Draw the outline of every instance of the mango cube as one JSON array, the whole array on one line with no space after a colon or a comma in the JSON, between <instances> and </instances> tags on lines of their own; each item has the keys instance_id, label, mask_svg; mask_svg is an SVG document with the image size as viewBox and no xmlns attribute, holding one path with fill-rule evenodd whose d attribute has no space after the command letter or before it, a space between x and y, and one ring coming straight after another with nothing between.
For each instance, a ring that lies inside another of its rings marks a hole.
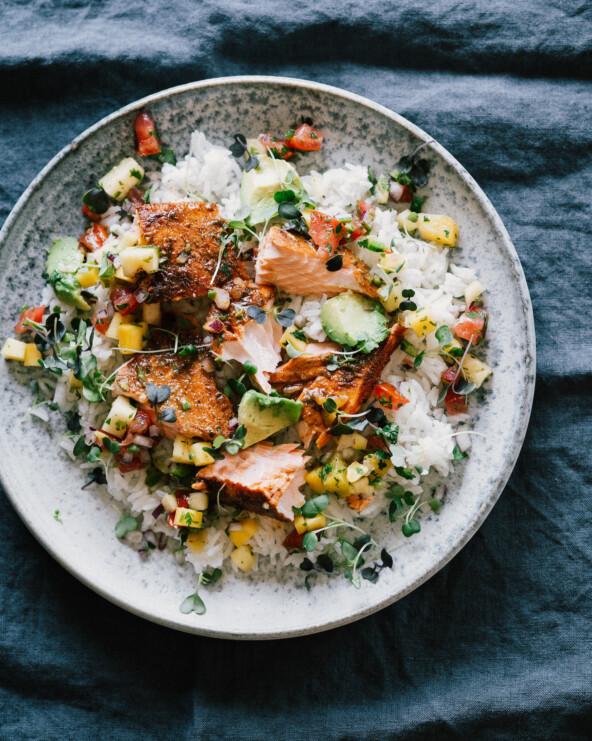
<instances>
[{"instance_id":1,"label":"mango cube","mask_svg":"<svg viewBox=\"0 0 592 741\"><path fill-rule=\"evenodd\" d=\"M122 160L99 180L99 186L112 198L118 201L123 201L131 189L139 184L144 176L144 169L134 158L128 157Z\"/></svg>"},{"instance_id":2,"label":"mango cube","mask_svg":"<svg viewBox=\"0 0 592 741\"><path fill-rule=\"evenodd\" d=\"M424 308L420 311L416 311L409 314L407 321L408 326L413 330L417 337L422 337L436 330L437 324L432 318L429 310Z\"/></svg>"},{"instance_id":3,"label":"mango cube","mask_svg":"<svg viewBox=\"0 0 592 741\"><path fill-rule=\"evenodd\" d=\"M420 235L423 240L437 243L446 247L454 247L458 239L458 227L451 217L443 215L433 214L424 214L422 213L418 215L417 227Z\"/></svg>"},{"instance_id":4,"label":"mango cube","mask_svg":"<svg viewBox=\"0 0 592 741\"><path fill-rule=\"evenodd\" d=\"M188 503L190 508L198 511L207 511L209 504L209 497L207 493L203 491L199 491L189 495L188 499Z\"/></svg>"},{"instance_id":5,"label":"mango cube","mask_svg":"<svg viewBox=\"0 0 592 741\"><path fill-rule=\"evenodd\" d=\"M193 444L193 440L182 435L175 435L173 446L172 461L178 463L193 464L193 459L191 453L191 449Z\"/></svg>"},{"instance_id":6,"label":"mango cube","mask_svg":"<svg viewBox=\"0 0 592 741\"><path fill-rule=\"evenodd\" d=\"M281 338L280 343L284 348L289 343L296 351L300 352L304 352L307 346L307 342L303 340L299 339L294 336L294 332L298 331L296 327L293 324L291 327L287 328Z\"/></svg>"},{"instance_id":7,"label":"mango cube","mask_svg":"<svg viewBox=\"0 0 592 741\"><path fill-rule=\"evenodd\" d=\"M159 326L161 323L161 312L160 303L142 303L142 319L150 325L154 325Z\"/></svg>"},{"instance_id":8,"label":"mango cube","mask_svg":"<svg viewBox=\"0 0 592 741\"><path fill-rule=\"evenodd\" d=\"M157 249L153 247L127 247L120 252L121 266L123 273L126 278L134 277L138 273L142 272L147 273L153 273L158 271L159 267L159 253Z\"/></svg>"},{"instance_id":9,"label":"mango cube","mask_svg":"<svg viewBox=\"0 0 592 741\"><path fill-rule=\"evenodd\" d=\"M206 449L211 449L211 444L204 442L196 442L191 445L190 453L191 463L196 466L205 466L214 462L214 459Z\"/></svg>"},{"instance_id":10,"label":"mango cube","mask_svg":"<svg viewBox=\"0 0 592 741\"><path fill-rule=\"evenodd\" d=\"M320 473L323 467L318 467L308 472L305 476L305 481L315 493L322 494L325 490L324 483L320 476Z\"/></svg>"},{"instance_id":11,"label":"mango cube","mask_svg":"<svg viewBox=\"0 0 592 741\"><path fill-rule=\"evenodd\" d=\"M474 280L467 285L465 289L464 295L466 303L469 304L476 300L483 292L485 290L482 284L478 280Z\"/></svg>"},{"instance_id":12,"label":"mango cube","mask_svg":"<svg viewBox=\"0 0 592 741\"><path fill-rule=\"evenodd\" d=\"M5 342L1 352L2 356L7 359L18 360L24 363L27 344L23 342L15 339L9 338Z\"/></svg>"},{"instance_id":13,"label":"mango cube","mask_svg":"<svg viewBox=\"0 0 592 741\"><path fill-rule=\"evenodd\" d=\"M229 556L238 569L246 573L250 572L253 567L255 562L255 558L250 547L247 545L242 545L234 550Z\"/></svg>"},{"instance_id":14,"label":"mango cube","mask_svg":"<svg viewBox=\"0 0 592 741\"><path fill-rule=\"evenodd\" d=\"M191 553L198 554L203 552L207 539L208 535L207 530L203 529L189 534L186 540L186 545L188 549Z\"/></svg>"},{"instance_id":15,"label":"mango cube","mask_svg":"<svg viewBox=\"0 0 592 741\"><path fill-rule=\"evenodd\" d=\"M229 527L228 535L233 544L238 547L242 546L256 534L259 528L258 524L253 518L249 518L237 523L232 523Z\"/></svg>"},{"instance_id":16,"label":"mango cube","mask_svg":"<svg viewBox=\"0 0 592 741\"><path fill-rule=\"evenodd\" d=\"M96 284L99 279L99 268L94 266L83 266L76 275L76 279L82 288L87 288Z\"/></svg>"},{"instance_id":17,"label":"mango cube","mask_svg":"<svg viewBox=\"0 0 592 741\"><path fill-rule=\"evenodd\" d=\"M396 220L398 225L401 230L406 232L411 235L418 227L418 215L408 209L405 209L397 215ZM421 218L420 214L419 218Z\"/></svg>"},{"instance_id":18,"label":"mango cube","mask_svg":"<svg viewBox=\"0 0 592 741\"><path fill-rule=\"evenodd\" d=\"M492 374L492 370L490 366L473 355L469 353L465 358L463 363L462 370L465 379L469 382L475 383L476 387L479 388L488 377Z\"/></svg>"},{"instance_id":19,"label":"mango cube","mask_svg":"<svg viewBox=\"0 0 592 741\"><path fill-rule=\"evenodd\" d=\"M119 328L122 324L131 323L131 318L127 315L123 315L118 312L115 312L112 318L108 328L105 334L106 337L117 340L119 339Z\"/></svg>"},{"instance_id":20,"label":"mango cube","mask_svg":"<svg viewBox=\"0 0 592 741\"><path fill-rule=\"evenodd\" d=\"M174 517L174 525L193 528L201 528L203 520L203 513L189 508L177 507Z\"/></svg>"},{"instance_id":21,"label":"mango cube","mask_svg":"<svg viewBox=\"0 0 592 741\"><path fill-rule=\"evenodd\" d=\"M380 287L378 291L380 302L387 313L393 313L404 299L402 292L403 288L398 281L391 284L386 284Z\"/></svg>"},{"instance_id":22,"label":"mango cube","mask_svg":"<svg viewBox=\"0 0 592 741\"><path fill-rule=\"evenodd\" d=\"M119 396L115 398L105 422L102 427L105 432L119 438L124 437L130 422L134 417L137 411L126 397Z\"/></svg>"},{"instance_id":23,"label":"mango cube","mask_svg":"<svg viewBox=\"0 0 592 741\"><path fill-rule=\"evenodd\" d=\"M300 534L323 528L326 524L326 519L324 515L320 514L310 518L306 518L301 515L295 517L294 524L296 531Z\"/></svg>"},{"instance_id":24,"label":"mango cube","mask_svg":"<svg viewBox=\"0 0 592 741\"><path fill-rule=\"evenodd\" d=\"M142 349L142 345L144 334L144 330L142 326L138 324L122 324L119 328L119 346L121 353L125 355L134 353Z\"/></svg>"},{"instance_id":25,"label":"mango cube","mask_svg":"<svg viewBox=\"0 0 592 741\"><path fill-rule=\"evenodd\" d=\"M68 381L68 385L70 389L75 388L82 388L83 386L83 382L79 379L76 378L73 373L71 369L69 374Z\"/></svg>"},{"instance_id":26,"label":"mango cube","mask_svg":"<svg viewBox=\"0 0 592 741\"><path fill-rule=\"evenodd\" d=\"M31 344L26 344L25 350L24 363L25 366L38 366L38 360L42 358L42 354L34 343L29 343Z\"/></svg>"},{"instance_id":27,"label":"mango cube","mask_svg":"<svg viewBox=\"0 0 592 741\"><path fill-rule=\"evenodd\" d=\"M370 469L365 465L361 463L357 462L352 462L347 469L347 478L348 482L353 483L368 475L370 473Z\"/></svg>"}]
</instances>

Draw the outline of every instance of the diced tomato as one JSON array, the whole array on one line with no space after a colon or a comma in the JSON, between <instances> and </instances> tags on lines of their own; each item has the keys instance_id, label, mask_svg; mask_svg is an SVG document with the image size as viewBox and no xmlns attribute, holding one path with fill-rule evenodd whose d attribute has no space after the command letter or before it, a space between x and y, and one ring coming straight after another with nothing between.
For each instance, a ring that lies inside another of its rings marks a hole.
<instances>
[{"instance_id":1,"label":"diced tomato","mask_svg":"<svg viewBox=\"0 0 592 741\"><path fill-rule=\"evenodd\" d=\"M79 239L79 245L80 245L93 252L101 248L109 235L108 229L104 226L94 222L84 233Z\"/></svg>"},{"instance_id":2,"label":"diced tomato","mask_svg":"<svg viewBox=\"0 0 592 741\"><path fill-rule=\"evenodd\" d=\"M315 245L320 248L325 248L331 253L337 248L343 235L343 227L340 221L325 214L317 211L312 211L309 229L309 233Z\"/></svg>"},{"instance_id":3,"label":"diced tomato","mask_svg":"<svg viewBox=\"0 0 592 741\"><path fill-rule=\"evenodd\" d=\"M111 292L110 298L116 310L123 315L129 314L135 310L139 304L134 294L134 292L122 286L115 286Z\"/></svg>"},{"instance_id":4,"label":"diced tomato","mask_svg":"<svg viewBox=\"0 0 592 741\"><path fill-rule=\"evenodd\" d=\"M348 239L354 240L368 233L369 229L367 227L368 222L373 220L375 212L375 206L358 200L357 209L357 217L353 217L352 224L353 230Z\"/></svg>"},{"instance_id":5,"label":"diced tomato","mask_svg":"<svg viewBox=\"0 0 592 741\"><path fill-rule=\"evenodd\" d=\"M410 203L412 200L412 194L407 185L401 184L397 182L391 182L389 194L391 199L392 200L397 203Z\"/></svg>"},{"instance_id":6,"label":"diced tomato","mask_svg":"<svg viewBox=\"0 0 592 741\"><path fill-rule=\"evenodd\" d=\"M128 431L134 435L145 435L152 423L152 416L148 411L138 410L129 425Z\"/></svg>"},{"instance_id":7,"label":"diced tomato","mask_svg":"<svg viewBox=\"0 0 592 741\"><path fill-rule=\"evenodd\" d=\"M269 133L259 135L258 139L261 144L276 157L286 160L290 159L295 153L287 147L285 140L273 136Z\"/></svg>"},{"instance_id":8,"label":"diced tomato","mask_svg":"<svg viewBox=\"0 0 592 741\"><path fill-rule=\"evenodd\" d=\"M134 125L137 141L136 153L141 156L147 156L160 153L162 148L160 140L157 131L155 123L151 116L145 112L141 112L135 118Z\"/></svg>"},{"instance_id":9,"label":"diced tomato","mask_svg":"<svg viewBox=\"0 0 592 741\"><path fill-rule=\"evenodd\" d=\"M456 365L453 365L448 368L442 372L441 377L444 382L448 384L452 383L456 376L458 369Z\"/></svg>"},{"instance_id":10,"label":"diced tomato","mask_svg":"<svg viewBox=\"0 0 592 741\"><path fill-rule=\"evenodd\" d=\"M406 404L409 403L409 399L408 399L399 393L394 385L387 383L381 383L374 387L373 392L378 402L389 409L398 410Z\"/></svg>"},{"instance_id":11,"label":"diced tomato","mask_svg":"<svg viewBox=\"0 0 592 741\"><path fill-rule=\"evenodd\" d=\"M26 320L30 320L39 323L42 321L45 305L40 305L42 306L28 308L21 312L20 318L15 327L15 333L20 334L33 330L31 327L25 324Z\"/></svg>"},{"instance_id":12,"label":"diced tomato","mask_svg":"<svg viewBox=\"0 0 592 741\"><path fill-rule=\"evenodd\" d=\"M177 500L177 507L187 508L189 507L188 494L185 492L176 492L175 496Z\"/></svg>"},{"instance_id":13,"label":"diced tomato","mask_svg":"<svg viewBox=\"0 0 592 741\"><path fill-rule=\"evenodd\" d=\"M489 316L485 310L473 302L463 314L459 318L454 327L454 331L458 337L467 340L472 344L475 345L485 337Z\"/></svg>"},{"instance_id":14,"label":"diced tomato","mask_svg":"<svg viewBox=\"0 0 592 741\"><path fill-rule=\"evenodd\" d=\"M144 468L146 465L145 463L139 455L134 455L131 461L126 463L121 460L122 453L114 456L118 463L118 468L121 473L125 473Z\"/></svg>"},{"instance_id":15,"label":"diced tomato","mask_svg":"<svg viewBox=\"0 0 592 741\"><path fill-rule=\"evenodd\" d=\"M304 532L300 534L294 529L284 540L282 544L288 551L299 551L304 550L303 545Z\"/></svg>"},{"instance_id":16,"label":"diced tomato","mask_svg":"<svg viewBox=\"0 0 592 741\"><path fill-rule=\"evenodd\" d=\"M307 124L303 123L294 130L290 132L291 136L286 136L286 146L292 149L303 151L314 151L322 149L323 138L323 134L318 130Z\"/></svg>"},{"instance_id":17,"label":"diced tomato","mask_svg":"<svg viewBox=\"0 0 592 741\"><path fill-rule=\"evenodd\" d=\"M445 395L445 403L448 415L452 416L465 413L468 411L468 405L466 396L455 393L450 387Z\"/></svg>"},{"instance_id":18,"label":"diced tomato","mask_svg":"<svg viewBox=\"0 0 592 741\"><path fill-rule=\"evenodd\" d=\"M105 335L110 325L110 322L106 310L100 310L91 317L91 321L93 325L98 332Z\"/></svg>"},{"instance_id":19,"label":"diced tomato","mask_svg":"<svg viewBox=\"0 0 592 741\"><path fill-rule=\"evenodd\" d=\"M128 193L127 198L130 202L136 206L142 206L146 204L143 198L143 194L141 190L136 187L132 187Z\"/></svg>"},{"instance_id":20,"label":"diced tomato","mask_svg":"<svg viewBox=\"0 0 592 741\"><path fill-rule=\"evenodd\" d=\"M82 211L83 215L91 220L95 222L100 221L102 215L94 212L87 206L83 204Z\"/></svg>"},{"instance_id":21,"label":"diced tomato","mask_svg":"<svg viewBox=\"0 0 592 741\"><path fill-rule=\"evenodd\" d=\"M387 446L385 441L383 437L377 434L373 434L368 436L367 440L368 450L377 450L375 449L387 450Z\"/></svg>"},{"instance_id":22,"label":"diced tomato","mask_svg":"<svg viewBox=\"0 0 592 741\"><path fill-rule=\"evenodd\" d=\"M178 529L181 527L174 524L175 513L171 512L168 517L167 520L167 525Z\"/></svg>"}]
</instances>

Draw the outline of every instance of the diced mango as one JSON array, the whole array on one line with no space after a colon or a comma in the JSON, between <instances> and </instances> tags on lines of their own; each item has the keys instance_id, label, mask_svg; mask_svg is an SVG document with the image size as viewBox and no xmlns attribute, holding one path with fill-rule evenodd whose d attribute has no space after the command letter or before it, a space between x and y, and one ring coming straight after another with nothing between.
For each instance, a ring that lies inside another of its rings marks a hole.
<instances>
[{"instance_id":1,"label":"diced mango","mask_svg":"<svg viewBox=\"0 0 592 741\"><path fill-rule=\"evenodd\" d=\"M195 554L202 553L206 544L208 534L207 529L203 529L188 534L186 541L186 545L189 551Z\"/></svg>"},{"instance_id":2,"label":"diced mango","mask_svg":"<svg viewBox=\"0 0 592 741\"><path fill-rule=\"evenodd\" d=\"M242 545L234 550L230 555L230 557L234 564L242 571L246 573L250 572L253 567L255 562L255 558L250 547L247 545Z\"/></svg>"},{"instance_id":3,"label":"diced mango","mask_svg":"<svg viewBox=\"0 0 592 741\"><path fill-rule=\"evenodd\" d=\"M490 366L473 355L468 353L464 360L462 368L463 374L467 381L475 384L477 388L481 387L484 381L492 374L492 370Z\"/></svg>"},{"instance_id":4,"label":"diced mango","mask_svg":"<svg viewBox=\"0 0 592 741\"><path fill-rule=\"evenodd\" d=\"M228 534L231 541L237 547L243 546L252 537L256 534L259 528L258 523L252 518L248 518L236 523L231 523Z\"/></svg>"},{"instance_id":5,"label":"diced mango","mask_svg":"<svg viewBox=\"0 0 592 741\"><path fill-rule=\"evenodd\" d=\"M182 435L175 435L173 446L172 461L178 463L184 463L189 464L193 463L193 458L191 454L193 444L193 440Z\"/></svg>"},{"instance_id":6,"label":"diced mango","mask_svg":"<svg viewBox=\"0 0 592 741\"><path fill-rule=\"evenodd\" d=\"M353 483L368 475L370 473L370 469L365 465L361 463L357 462L352 462L347 469L347 478L348 482Z\"/></svg>"},{"instance_id":7,"label":"diced mango","mask_svg":"<svg viewBox=\"0 0 592 741\"><path fill-rule=\"evenodd\" d=\"M191 463L196 466L204 466L214 462L214 458L207 452L207 448L211 448L211 444L204 442L196 442L191 445L190 455Z\"/></svg>"},{"instance_id":8,"label":"diced mango","mask_svg":"<svg viewBox=\"0 0 592 741\"><path fill-rule=\"evenodd\" d=\"M301 534L325 527L326 523L326 519L324 515L320 514L310 518L306 518L301 515L295 517L294 524L296 531Z\"/></svg>"},{"instance_id":9,"label":"diced mango","mask_svg":"<svg viewBox=\"0 0 592 741\"><path fill-rule=\"evenodd\" d=\"M288 343L298 352L304 352L307 346L307 342L298 338L294 336L294 332L298 331L297 327L293 325L286 329L281 338L280 343L284 349Z\"/></svg>"},{"instance_id":10,"label":"diced mango","mask_svg":"<svg viewBox=\"0 0 592 741\"><path fill-rule=\"evenodd\" d=\"M305 476L305 481L310 487L314 492L319 494L325 492L325 487L323 481L320 476L320 473L323 467L318 467L308 472Z\"/></svg>"},{"instance_id":11,"label":"diced mango","mask_svg":"<svg viewBox=\"0 0 592 741\"><path fill-rule=\"evenodd\" d=\"M437 324L433 319L428 309L424 308L420 311L411 312L407 318L407 326L413 330L417 337L422 337L436 330Z\"/></svg>"},{"instance_id":12,"label":"diced mango","mask_svg":"<svg viewBox=\"0 0 592 741\"><path fill-rule=\"evenodd\" d=\"M124 248L135 246L138 244L139 238L139 234L136 228L132 227L123 233L119 239L119 247L123 249Z\"/></svg>"},{"instance_id":13,"label":"diced mango","mask_svg":"<svg viewBox=\"0 0 592 741\"><path fill-rule=\"evenodd\" d=\"M458 239L458 227L451 217L444 215L422 213L418 215L417 228L422 239L439 244L446 247L454 247Z\"/></svg>"},{"instance_id":14,"label":"diced mango","mask_svg":"<svg viewBox=\"0 0 592 741\"><path fill-rule=\"evenodd\" d=\"M135 283L135 277L130 277L126 276L121 265L115 272L114 277L118 280L122 282L129 283Z\"/></svg>"},{"instance_id":15,"label":"diced mango","mask_svg":"<svg viewBox=\"0 0 592 741\"><path fill-rule=\"evenodd\" d=\"M381 257L379 261L379 265L389 272L396 271L397 269L401 269L400 265L404 264L406 258L402 255L397 252L387 252Z\"/></svg>"},{"instance_id":16,"label":"diced mango","mask_svg":"<svg viewBox=\"0 0 592 741\"><path fill-rule=\"evenodd\" d=\"M397 215L396 219L398 225L401 230L411 235L418 227L418 215L409 209L405 209ZM419 218L421 218L420 214Z\"/></svg>"},{"instance_id":17,"label":"diced mango","mask_svg":"<svg viewBox=\"0 0 592 741\"><path fill-rule=\"evenodd\" d=\"M138 324L122 324L119 328L119 347L122 354L132 354L142 349L143 333L143 327Z\"/></svg>"},{"instance_id":18,"label":"diced mango","mask_svg":"<svg viewBox=\"0 0 592 741\"><path fill-rule=\"evenodd\" d=\"M200 511L207 511L209 504L209 498L208 494L204 491L199 491L189 495L188 500L189 508Z\"/></svg>"},{"instance_id":19,"label":"diced mango","mask_svg":"<svg viewBox=\"0 0 592 741\"><path fill-rule=\"evenodd\" d=\"M462 345L458 339L454 338L449 344L445 345L443 349L447 352L450 353L451 350L463 350ZM449 364L456 362L454 359L454 356L444 356L444 360Z\"/></svg>"},{"instance_id":20,"label":"diced mango","mask_svg":"<svg viewBox=\"0 0 592 741\"><path fill-rule=\"evenodd\" d=\"M38 366L38 360L42 358L42 354L34 343L26 344L25 350L24 363L25 366Z\"/></svg>"},{"instance_id":21,"label":"diced mango","mask_svg":"<svg viewBox=\"0 0 592 741\"><path fill-rule=\"evenodd\" d=\"M484 289L483 285L477 280L473 280L466 286L464 294L466 303L469 304L474 301L483 293Z\"/></svg>"},{"instance_id":22,"label":"diced mango","mask_svg":"<svg viewBox=\"0 0 592 741\"><path fill-rule=\"evenodd\" d=\"M15 339L10 338L5 341L1 353L4 358L24 362L27 344L23 342Z\"/></svg>"},{"instance_id":23,"label":"diced mango","mask_svg":"<svg viewBox=\"0 0 592 741\"><path fill-rule=\"evenodd\" d=\"M87 288L96 284L99 279L99 268L94 266L88 266L84 265L76 274L76 279L82 288Z\"/></svg>"},{"instance_id":24,"label":"diced mango","mask_svg":"<svg viewBox=\"0 0 592 741\"><path fill-rule=\"evenodd\" d=\"M354 432L353 437L354 438L352 447L356 450L366 450L368 445L368 440L364 436L357 432Z\"/></svg>"},{"instance_id":25,"label":"diced mango","mask_svg":"<svg viewBox=\"0 0 592 741\"><path fill-rule=\"evenodd\" d=\"M364 466L368 468L370 472L381 477L392 467L392 463L388 457L383 457L377 452L368 454L364 457L363 462Z\"/></svg>"},{"instance_id":26,"label":"diced mango","mask_svg":"<svg viewBox=\"0 0 592 741\"><path fill-rule=\"evenodd\" d=\"M170 513L174 512L177 508L177 500L175 496L171 493L167 493L162 496L161 503L163 507L166 511Z\"/></svg>"},{"instance_id":27,"label":"diced mango","mask_svg":"<svg viewBox=\"0 0 592 741\"><path fill-rule=\"evenodd\" d=\"M111 320L105 336L111 339L119 340L119 327L123 324L131 323L132 319L129 315L123 315L118 312L115 312Z\"/></svg>"},{"instance_id":28,"label":"diced mango","mask_svg":"<svg viewBox=\"0 0 592 741\"><path fill-rule=\"evenodd\" d=\"M158 272L159 267L159 251L153 247L127 247L120 252L121 266L123 273L126 277L134 277L139 272L150 273Z\"/></svg>"},{"instance_id":29,"label":"diced mango","mask_svg":"<svg viewBox=\"0 0 592 741\"><path fill-rule=\"evenodd\" d=\"M160 303L142 303L142 315L143 321L147 322L147 324L152 325L159 326L161 323L161 312Z\"/></svg>"},{"instance_id":30,"label":"diced mango","mask_svg":"<svg viewBox=\"0 0 592 741\"><path fill-rule=\"evenodd\" d=\"M177 507L174 517L174 525L195 528L201 528L203 520L203 513L189 508Z\"/></svg>"},{"instance_id":31,"label":"diced mango","mask_svg":"<svg viewBox=\"0 0 592 741\"><path fill-rule=\"evenodd\" d=\"M385 284L378 289L379 299L383 307L388 313L392 313L397 309L399 305L404 299L402 292L403 288L399 282L395 282L391 284Z\"/></svg>"},{"instance_id":32,"label":"diced mango","mask_svg":"<svg viewBox=\"0 0 592 741\"><path fill-rule=\"evenodd\" d=\"M369 481L369 477L364 477L356 481L353 485L353 493L358 495L365 496L371 496L374 494L374 490L372 486Z\"/></svg>"},{"instance_id":33,"label":"diced mango","mask_svg":"<svg viewBox=\"0 0 592 741\"><path fill-rule=\"evenodd\" d=\"M105 422L102 427L105 432L119 438L124 437L130 422L134 417L137 410L125 396L119 396L115 398Z\"/></svg>"},{"instance_id":34,"label":"diced mango","mask_svg":"<svg viewBox=\"0 0 592 741\"><path fill-rule=\"evenodd\" d=\"M124 200L131 188L139 184L143 178L144 174L144 169L134 158L128 157L123 159L99 180L99 186L112 198L118 201Z\"/></svg>"},{"instance_id":35,"label":"diced mango","mask_svg":"<svg viewBox=\"0 0 592 741\"><path fill-rule=\"evenodd\" d=\"M347 480L347 466L341 454L338 452L333 455L328 463L328 471L325 476L324 481L325 490L332 492L341 497L346 497L352 493L352 486Z\"/></svg>"}]
</instances>

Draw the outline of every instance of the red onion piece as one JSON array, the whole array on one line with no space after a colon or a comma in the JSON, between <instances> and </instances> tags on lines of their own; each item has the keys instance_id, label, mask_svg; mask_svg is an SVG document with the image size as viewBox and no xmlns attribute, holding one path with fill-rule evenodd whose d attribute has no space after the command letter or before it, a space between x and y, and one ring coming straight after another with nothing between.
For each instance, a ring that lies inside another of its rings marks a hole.
<instances>
[{"instance_id":1,"label":"red onion piece","mask_svg":"<svg viewBox=\"0 0 592 741\"><path fill-rule=\"evenodd\" d=\"M229 428L232 430L236 429L238 426L238 419L236 418L232 418L229 422Z\"/></svg>"},{"instance_id":2,"label":"red onion piece","mask_svg":"<svg viewBox=\"0 0 592 741\"><path fill-rule=\"evenodd\" d=\"M164 512L164 508L162 504L159 504L151 513L153 518L156 519Z\"/></svg>"},{"instance_id":3,"label":"red onion piece","mask_svg":"<svg viewBox=\"0 0 592 741\"><path fill-rule=\"evenodd\" d=\"M132 442L133 443L139 446L149 448L153 447L154 441L149 437L141 435L137 435L133 437Z\"/></svg>"},{"instance_id":4,"label":"red onion piece","mask_svg":"<svg viewBox=\"0 0 592 741\"><path fill-rule=\"evenodd\" d=\"M128 193L127 198L134 206L139 206L144 205L143 194L137 187L133 187Z\"/></svg>"},{"instance_id":5,"label":"red onion piece","mask_svg":"<svg viewBox=\"0 0 592 741\"><path fill-rule=\"evenodd\" d=\"M389 188L389 192L391 200L395 202L399 202L404 193L404 186L399 183L395 181L391 181Z\"/></svg>"},{"instance_id":6,"label":"red onion piece","mask_svg":"<svg viewBox=\"0 0 592 741\"><path fill-rule=\"evenodd\" d=\"M167 544L167 537L165 533L158 533L157 536L158 550L159 550L163 551Z\"/></svg>"},{"instance_id":7,"label":"red onion piece","mask_svg":"<svg viewBox=\"0 0 592 741\"><path fill-rule=\"evenodd\" d=\"M106 307L105 309L108 319L112 318L115 312L115 310L114 306L112 302L109 302Z\"/></svg>"},{"instance_id":8,"label":"red onion piece","mask_svg":"<svg viewBox=\"0 0 592 741\"><path fill-rule=\"evenodd\" d=\"M224 325L221 320L217 318L213 318L207 322L203 325L205 330L209 332L218 333L222 332L224 329Z\"/></svg>"},{"instance_id":9,"label":"red onion piece","mask_svg":"<svg viewBox=\"0 0 592 741\"><path fill-rule=\"evenodd\" d=\"M138 303L144 303L148 297L149 295L147 291L141 288L138 288L134 293L135 298Z\"/></svg>"},{"instance_id":10,"label":"red onion piece","mask_svg":"<svg viewBox=\"0 0 592 741\"><path fill-rule=\"evenodd\" d=\"M122 454L122 462L128 464L132 462L133 458L133 454L127 450L125 450Z\"/></svg>"},{"instance_id":11,"label":"red onion piece","mask_svg":"<svg viewBox=\"0 0 592 741\"><path fill-rule=\"evenodd\" d=\"M160 429L158 425L150 425L149 429L149 433L150 437L154 438L155 437L160 437Z\"/></svg>"}]
</instances>

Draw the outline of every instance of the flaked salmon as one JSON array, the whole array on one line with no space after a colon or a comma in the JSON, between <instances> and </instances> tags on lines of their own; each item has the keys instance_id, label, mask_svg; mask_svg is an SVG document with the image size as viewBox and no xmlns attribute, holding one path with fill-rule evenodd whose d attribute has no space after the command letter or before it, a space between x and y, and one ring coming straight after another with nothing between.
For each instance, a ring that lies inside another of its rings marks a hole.
<instances>
[{"instance_id":1,"label":"flaked salmon","mask_svg":"<svg viewBox=\"0 0 592 741\"><path fill-rule=\"evenodd\" d=\"M295 426L306 448L316 438L318 447L323 447L331 438L329 428L332 423L331 417L323 410L322 403L330 397L336 400L340 412L347 414L356 414L369 397L392 353L400 343L406 331L405 327L397 324L391 330L389 335L377 348L367 355L355 355L352 360L344 362L346 356L341 356L341 364L335 371L328 371L327 366L331 353L319 358L317 367L318 375L304 384L297 398L303 405L299 422ZM270 382L280 391L285 394L289 393L291 380L297 376L298 366L289 366L293 361L289 361L270 376Z\"/></svg>"},{"instance_id":2,"label":"flaked salmon","mask_svg":"<svg viewBox=\"0 0 592 741\"><path fill-rule=\"evenodd\" d=\"M327 368L327 360L341 349L336 343L328 342L324 343L309 343L301 356L291 359L278 368L272 373L267 374L270 384L277 390L290 394L301 390L307 382L320 376L329 375Z\"/></svg>"},{"instance_id":3,"label":"flaked salmon","mask_svg":"<svg viewBox=\"0 0 592 741\"><path fill-rule=\"evenodd\" d=\"M140 235L140 244L155 246L160 250L161 262L158 272L144 276L139 286L148 292L147 301L151 303L205 296L213 286L223 286L235 276L247 277L244 265L233 246L227 244L221 257L222 241L227 224L219 215L218 207L214 203L189 202L183 203L148 204L137 206L136 221Z\"/></svg>"},{"instance_id":4,"label":"flaked salmon","mask_svg":"<svg viewBox=\"0 0 592 741\"><path fill-rule=\"evenodd\" d=\"M231 432L229 424L234 415L230 401L217 389L214 375L205 371L200 358L165 352L163 353L148 353L135 355L117 374L113 390L114 395L122 394L137 401L142 408L153 408L146 395L145 385L169 386L170 390L170 397L158 406L159 415L165 407L173 409L176 417L176 422L158 422L168 437L174 437L177 433L190 437L195 437L205 440L211 440L219 435L230 438Z\"/></svg>"},{"instance_id":5,"label":"flaked salmon","mask_svg":"<svg viewBox=\"0 0 592 741\"><path fill-rule=\"evenodd\" d=\"M207 330L216 336L211 351L226 361L235 360L243 364L248 360L256 366L257 371L253 377L263 392L269 393L272 389L265 374L274 370L281 361L281 352L280 341L283 331L282 327L274 318L272 310L276 290L268 286L258 286L249 280L237 278L226 287L231 300L228 308L223 310L212 304L204 326ZM268 312L265 323L261 324L252 319L247 312L250 305Z\"/></svg>"},{"instance_id":6,"label":"flaked salmon","mask_svg":"<svg viewBox=\"0 0 592 741\"><path fill-rule=\"evenodd\" d=\"M271 443L260 443L232 455L224 452L224 458L200 470L197 476L197 483L204 482L209 490L223 503L280 520L294 522L293 507L301 507L305 499L299 488L304 484L305 466L308 458L297 444L285 444L275 446Z\"/></svg>"},{"instance_id":7,"label":"flaked salmon","mask_svg":"<svg viewBox=\"0 0 592 741\"><path fill-rule=\"evenodd\" d=\"M328 271L326 263L330 256L324 248L318 249L304 238L273 225L260 244L255 267L257 284L274 286L282 291L304 295L321 295L334 296L348 289L374 298L378 296L377 289L370 281L367 267L346 248L339 248L336 253L342 256L343 264L340 270Z\"/></svg>"}]
</instances>

